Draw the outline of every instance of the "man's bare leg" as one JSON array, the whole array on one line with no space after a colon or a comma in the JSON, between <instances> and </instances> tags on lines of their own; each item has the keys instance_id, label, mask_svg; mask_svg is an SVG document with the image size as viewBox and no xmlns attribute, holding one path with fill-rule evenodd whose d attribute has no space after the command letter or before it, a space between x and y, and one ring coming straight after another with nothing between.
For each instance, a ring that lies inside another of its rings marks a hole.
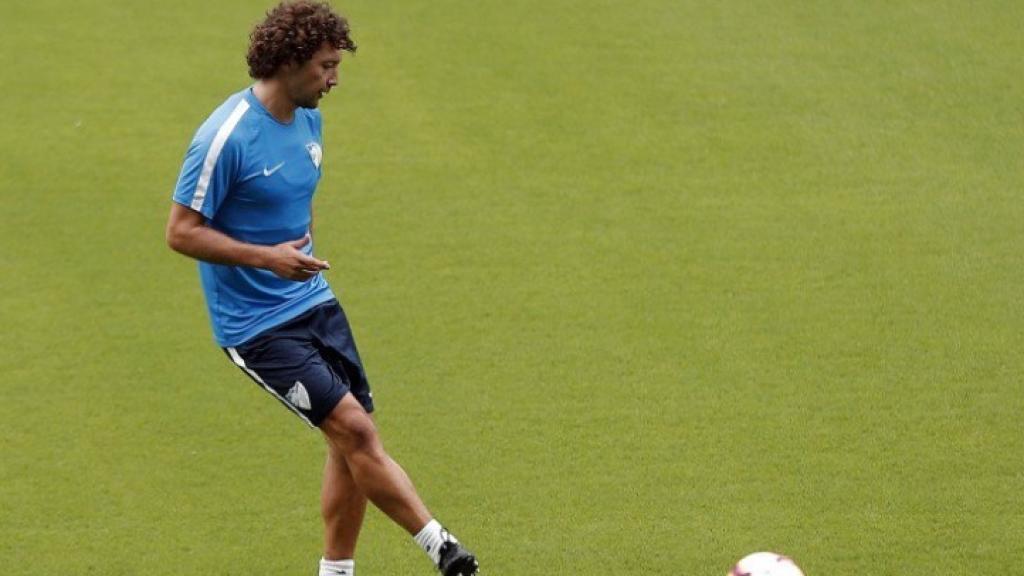
<instances>
[{"instance_id":1,"label":"man's bare leg","mask_svg":"<svg viewBox=\"0 0 1024 576\"><path fill-rule=\"evenodd\" d=\"M407 474L384 450L372 418L352 394L346 394L320 426L326 437L332 453L345 461L354 487L385 514L409 533L437 567L443 576L475 576L478 572L478 564L473 554L466 549L432 517L420 498ZM355 537L352 542L353 553Z\"/></svg>"},{"instance_id":2,"label":"man's bare leg","mask_svg":"<svg viewBox=\"0 0 1024 576\"><path fill-rule=\"evenodd\" d=\"M321 510L325 528L324 558L330 560L353 559L358 538L366 510L367 498L355 483L344 456L329 445L325 464L321 496Z\"/></svg>"},{"instance_id":3,"label":"man's bare leg","mask_svg":"<svg viewBox=\"0 0 1024 576\"><path fill-rule=\"evenodd\" d=\"M431 515L417 493L407 474L384 450L372 418L351 394L347 393L321 425L332 453L343 456L355 487L389 517L412 535L416 535L431 519Z\"/></svg>"}]
</instances>

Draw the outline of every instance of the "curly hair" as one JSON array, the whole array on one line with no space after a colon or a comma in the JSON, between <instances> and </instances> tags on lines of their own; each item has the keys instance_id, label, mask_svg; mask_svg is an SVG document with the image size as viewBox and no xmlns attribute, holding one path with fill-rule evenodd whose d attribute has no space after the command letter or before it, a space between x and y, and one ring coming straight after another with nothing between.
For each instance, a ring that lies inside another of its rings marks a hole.
<instances>
[{"instance_id":1,"label":"curly hair","mask_svg":"<svg viewBox=\"0 0 1024 576\"><path fill-rule=\"evenodd\" d=\"M250 35L250 44L246 58L249 66L249 75L256 80L272 77L280 66L290 62L301 64L311 59L325 42L338 49L354 53L358 47L350 37L348 21L343 17L333 12L328 3L311 0L284 1L268 12L264 21L256 26Z\"/></svg>"}]
</instances>

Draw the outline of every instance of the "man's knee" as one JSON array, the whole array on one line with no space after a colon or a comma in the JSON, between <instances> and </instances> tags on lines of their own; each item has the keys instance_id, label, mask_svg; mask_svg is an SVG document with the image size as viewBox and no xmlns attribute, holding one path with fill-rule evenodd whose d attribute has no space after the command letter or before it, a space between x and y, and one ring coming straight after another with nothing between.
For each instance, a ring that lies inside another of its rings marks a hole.
<instances>
[{"instance_id":1,"label":"man's knee","mask_svg":"<svg viewBox=\"0 0 1024 576\"><path fill-rule=\"evenodd\" d=\"M349 393L335 408L321 424L321 429L333 447L338 449L347 454L354 452L376 450L380 444L376 428L370 416Z\"/></svg>"}]
</instances>

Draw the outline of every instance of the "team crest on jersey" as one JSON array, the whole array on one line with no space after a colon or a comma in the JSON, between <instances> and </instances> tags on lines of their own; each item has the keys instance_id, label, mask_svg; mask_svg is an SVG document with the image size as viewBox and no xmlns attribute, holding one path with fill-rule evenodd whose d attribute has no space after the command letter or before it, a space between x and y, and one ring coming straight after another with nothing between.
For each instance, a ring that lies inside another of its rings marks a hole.
<instances>
[{"instance_id":1,"label":"team crest on jersey","mask_svg":"<svg viewBox=\"0 0 1024 576\"><path fill-rule=\"evenodd\" d=\"M322 150L319 144L315 142L311 142L306 145L306 148L310 155L312 161L317 169L319 169L321 164L322 156Z\"/></svg>"}]
</instances>

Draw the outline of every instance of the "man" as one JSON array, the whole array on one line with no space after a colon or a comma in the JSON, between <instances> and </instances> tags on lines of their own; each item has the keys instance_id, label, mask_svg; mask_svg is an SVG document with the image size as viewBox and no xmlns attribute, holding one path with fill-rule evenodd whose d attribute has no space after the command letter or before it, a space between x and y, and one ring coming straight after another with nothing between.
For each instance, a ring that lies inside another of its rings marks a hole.
<instances>
[{"instance_id":1,"label":"man","mask_svg":"<svg viewBox=\"0 0 1024 576\"><path fill-rule=\"evenodd\" d=\"M369 385L344 312L321 273L331 266L313 255L311 200L321 173L321 119L317 103L337 85L341 51L355 52L347 21L321 2L299 0L280 4L253 30L247 60L254 85L228 98L199 128L188 150L177 184L167 227L167 241L171 249L196 259L215 337L231 361L302 420L323 432L328 446L320 505L325 526L325 549L320 564L320 576L353 575L355 548L368 499L413 536L444 576L473 576L478 571L477 559L431 516L405 472L384 450L370 414L374 408Z\"/></svg>"}]
</instances>

